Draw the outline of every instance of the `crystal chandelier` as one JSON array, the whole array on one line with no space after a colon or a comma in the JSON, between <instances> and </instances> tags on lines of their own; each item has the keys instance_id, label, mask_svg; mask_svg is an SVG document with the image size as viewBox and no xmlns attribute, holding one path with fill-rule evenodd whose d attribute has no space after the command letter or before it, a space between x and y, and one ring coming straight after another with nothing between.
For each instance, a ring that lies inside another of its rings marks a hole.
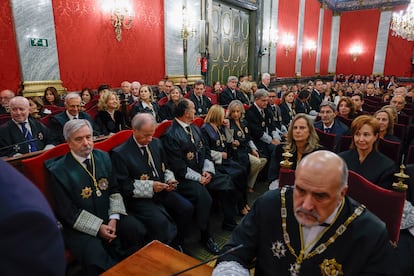
<instances>
[{"instance_id":1,"label":"crystal chandelier","mask_svg":"<svg viewBox=\"0 0 414 276\"><path fill-rule=\"evenodd\" d=\"M391 25L392 35L395 36L399 36L410 41L414 41L414 4L413 0L411 0L409 5L406 10L407 11L401 11L398 13L394 13L393 16Z\"/></svg>"}]
</instances>

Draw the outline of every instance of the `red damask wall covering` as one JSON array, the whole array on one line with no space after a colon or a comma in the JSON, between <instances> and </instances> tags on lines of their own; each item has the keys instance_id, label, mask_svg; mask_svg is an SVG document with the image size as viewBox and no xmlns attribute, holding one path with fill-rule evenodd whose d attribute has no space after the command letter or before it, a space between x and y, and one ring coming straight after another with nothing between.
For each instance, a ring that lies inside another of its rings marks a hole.
<instances>
[{"instance_id":1,"label":"red damask wall covering","mask_svg":"<svg viewBox=\"0 0 414 276\"><path fill-rule=\"evenodd\" d=\"M315 76L316 54L316 50L310 52L306 49L306 45L307 41L313 41L317 46L318 36L319 15L320 11L320 3L317 1L307 1L305 8L304 24L303 35L303 42L302 61L301 76Z\"/></svg>"},{"instance_id":2,"label":"red damask wall covering","mask_svg":"<svg viewBox=\"0 0 414 276\"><path fill-rule=\"evenodd\" d=\"M19 83L21 79L21 74L18 55L16 42L12 20L11 10L9 0L5 1L0 1L0 28L1 32L0 39L0 59L1 63L0 70L0 90L7 89L11 89L16 92Z\"/></svg>"},{"instance_id":3,"label":"red damask wall covering","mask_svg":"<svg viewBox=\"0 0 414 276\"><path fill-rule=\"evenodd\" d=\"M107 83L114 87L119 87L123 80L133 81L137 80L143 83L155 84L165 76L163 0L148 0L132 1L135 15L131 30L122 30L122 41L118 42L115 38L114 28L111 26L109 14L105 14L102 8L104 0L75 1L71 0L53 0L53 5L59 60L60 73L63 84L69 91L79 90L83 87L97 88L98 84Z\"/></svg>"}]
</instances>

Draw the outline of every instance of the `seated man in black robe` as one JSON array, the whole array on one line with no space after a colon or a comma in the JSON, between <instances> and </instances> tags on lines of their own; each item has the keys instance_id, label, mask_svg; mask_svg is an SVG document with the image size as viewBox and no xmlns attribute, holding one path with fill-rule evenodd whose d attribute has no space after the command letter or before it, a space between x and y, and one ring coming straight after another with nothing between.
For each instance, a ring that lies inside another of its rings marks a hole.
<instances>
[{"instance_id":1,"label":"seated man in black robe","mask_svg":"<svg viewBox=\"0 0 414 276\"><path fill-rule=\"evenodd\" d=\"M195 112L195 106L193 102L188 99L182 99L178 104L175 110L175 118L166 133L161 139L165 150L170 167L173 171L179 182L179 184L176 190L193 204L198 226L201 231L201 241L205 246L207 250L214 254L218 254L219 250L218 246L210 235L209 228L209 219L212 201L209 191L216 193L219 198L223 211L233 213L232 199L229 195L235 188L230 176L217 172L211 158L210 150L199 128L192 124ZM234 227L236 225L225 225Z\"/></svg>"},{"instance_id":2,"label":"seated man in black robe","mask_svg":"<svg viewBox=\"0 0 414 276\"><path fill-rule=\"evenodd\" d=\"M146 229L142 223L126 213L125 206L112 170L112 164L108 154L102 151L93 149L93 144L92 126L88 120L78 119L80 120L71 120L66 123L63 130L64 136L68 143L70 152L63 156L47 160L45 164L51 175L51 183L50 187L57 217L64 227L63 233L65 244L72 254L83 266L85 270L82 275L98 275L115 264L127 255L134 252L145 244Z\"/></svg>"},{"instance_id":3,"label":"seated man in black robe","mask_svg":"<svg viewBox=\"0 0 414 276\"><path fill-rule=\"evenodd\" d=\"M132 120L131 125L133 129L133 133L129 139L119 146L113 149L111 156L113 163L113 168L129 213L135 216L146 225L149 230L150 239L159 240L164 243L171 244L177 247L182 245L185 235L191 221L193 210L192 204L186 199L176 192L177 182L173 173L168 166L166 156L160 140L153 137L157 123L153 115L146 113L138 113ZM180 235L174 242L178 229ZM174 222L174 220L177 224L177 228Z\"/></svg>"},{"instance_id":4,"label":"seated man in black robe","mask_svg":"<svg viewBox=\"0 0 414 276\"><path fill-rule=\"evenodd\" d=\"M390 244L385 224L363 206L346 196L348 170L344 161L334 153L322 150L310 154L303 158L297 167L294 187L286 187L268 192L256 200L254 206L234 232L231 239L223 249L224 250L243 244L242 248L218 259L218 264L213 273L214 276L225 275L250 275L247 269L256 257L255 275L399 275L394 252Z\"/></svg>"}]
</instances>

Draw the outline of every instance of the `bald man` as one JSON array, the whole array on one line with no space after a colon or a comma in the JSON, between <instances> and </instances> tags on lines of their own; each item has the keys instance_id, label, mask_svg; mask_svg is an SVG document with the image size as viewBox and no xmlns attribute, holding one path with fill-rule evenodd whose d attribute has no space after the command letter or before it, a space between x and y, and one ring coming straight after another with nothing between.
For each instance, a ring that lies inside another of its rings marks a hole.
<instances>
[{"instance_id":1,"label":"bald man","mask_svg":"<svg viewBox=\"0 0 414 276\"><path fill-rule=\"evenodd\" d=\"M309 154L300 162L297 168L294 186L271 191L258 198L250 211L234 231L231 240L224 246L223 251L242 244L243 248L218 259L218 264L212 275L250 275L247 269L251 264L256 257L255 275L383 275L399 275L395 270L394 255L388 239L388 235L384 223L358 203L346 196L348 170L343 160L334 153L322 150ZM328 274L335 270L338 274Z\"/></svg>"},{"instance_id":2,"label":"bald man","mask_svg":"<svg viewBox=\"0 0 414 276\"><path fill-rule=\"evenodd\" d=\"M9 114L9 102L15 95L13 91L6 89L7 90L2 90L0 93L0 114Z\"/></svg>"},{"instance_id":3,"label":"bald man","mask_svg":"<svg viewBox=\"0 0 414 276\"><path fill-rule=\"evenodd\" d=\"M53 139L51 134L46 126L39 121L29 116L29 109L30 105L28 100L25 97L17 96L10 100L9 104L11 119L0 127L0 156L12 156L51 148L57 143Z\"/></svg>"}]
</instances>

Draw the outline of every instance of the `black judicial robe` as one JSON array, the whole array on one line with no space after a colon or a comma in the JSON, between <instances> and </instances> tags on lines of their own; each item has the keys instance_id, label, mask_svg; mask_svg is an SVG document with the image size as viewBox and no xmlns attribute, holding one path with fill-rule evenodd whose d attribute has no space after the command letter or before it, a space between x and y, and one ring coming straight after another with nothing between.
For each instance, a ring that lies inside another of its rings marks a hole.
<instances>
[{"instance_id":1,"label":"black judicial robe","mask_svg":"<svg viewBox=\"0 0 414 276\"><path fill-rule=\"evenodd\" d=\"M135 195L134 192L135 187L134 180L149 180L165 182L164 175L166 168L164 161L165 159L160 140L154 138L148 145L155 167L157 173L156 177L148 163L143 156L140 149L132 136L126 141L112 150L111 155L115 175L119 184L128 211L142 221L150 231L149 232L150 239L157 239L164 243L171 243L175 237L177 232L176 226L173 220L167 211L162 200L157 198L163 196L166 192L156 193L151 197L140 195Z\"/></svg>"},{"instance_id":2,"label":"black judicial robe","mask_svg":"<svg viewBox=\"0 0 414 276\"><path fill-rule=\"evenodd\" d=\"M223 252L242 243L244 247L232 253L218 259L218 262L227 261L235 261L247 268L256 256L255 276L291 275L289 271L291 265L295 263L296 259L289 250L283 238L281 211L281 193L278 189L267 192L256 200L251 210L233 232L231 239L224 247ZM322 275L320 266L324 263L334 263L341 264L343 275L398 275L394 252L389 242L386 227L377 217L365 209L353 222L349 224L345 232L340 236L321 253L303 261L299 275ZM300 248L300 239L299 226L293 212L293 188L287 188L286 196L287 218L287 232L296 255L299 255ZM345 221L352 215L359 204L346 196L344 206L337 219L315 245L311 252L321 244L326 242Z\"/></svg>"},{"instance_id":3,"label":"black judicial robe","mask_svg":"<svg viewBox=\"0 0 414 276\"><path fill-rule=\"evenodd\" d=\"M80 217L83 210L88 212L103 220L103 224L107 224L109 219L110 195L120 192L112 170L112 164L108 154L99 150L93 150L93 154L95 166L95 177L98 183L103 183L105 178L108 185L98 184L102 196L97 196L93 181L84 168L72 155L71 152L63 156L57 157L46 161L45 164L51 175L51 182L50 186L52 198L54 202L56 215L64 228L63 232L65 243L68 248L76 259L87 265L93 264L103 269L107 269L115 264L115 259L113 259L101 251L103 242L99 237L84 233L73 228L75 224ZM133 219L120 213L121 220L117 222L117 233L118 237L122 238L120 233L123 222L128 223ZM135 228L134 232L142 238L146 230L142 224L139 224L140 229ZM117 246L117 239L111 242L112 247ZM135 238L137 244L141 241ZM134 224L140 222L133 220ZM86 188L91 188L90 193Z\"/></svg>"},{"instance_id":4,"label":"black judicial robe","mask_svg":"<svg viewBox=\"0 0 414 276\"><path fill-rule=\"evenodd\" d=\"M356 149L352 149L338 154L344 159L349 169L359 174L367 179L373 183L383 188L391 190L392 188L392 184L394 179L393 174L396 172L397 168L393 161L383 154L375 150L371 151L362 163L360 163L358 153Z\"/></svg>"}]
</instances>

